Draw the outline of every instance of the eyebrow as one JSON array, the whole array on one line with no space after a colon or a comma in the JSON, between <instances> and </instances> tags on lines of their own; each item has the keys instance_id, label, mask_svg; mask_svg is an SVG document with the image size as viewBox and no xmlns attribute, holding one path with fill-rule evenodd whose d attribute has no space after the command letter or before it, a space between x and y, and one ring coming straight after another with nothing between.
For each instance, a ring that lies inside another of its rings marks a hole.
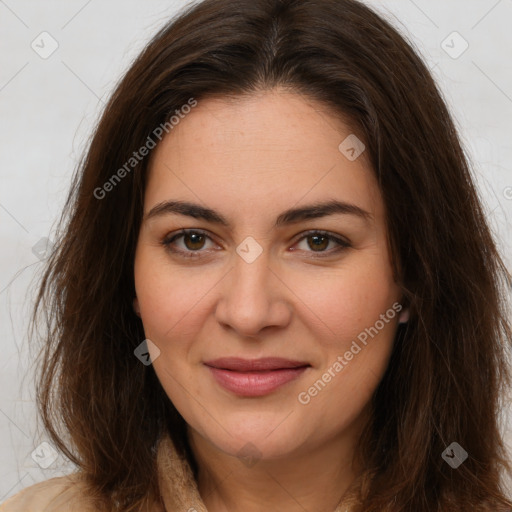
<instances>
[{"instance_id":1,"label":"eyebrow","mask_svg":"<svg viewBox=\"0 0 512 512\"><path fill-rule=\"evenodd\" d=\"M296 223L306 220L315 219L337 214L342 214L355 216L366 221L373 219L373 215L356 205L350 203L334 200L324 202L320 202L286 210L277 217L274 227ZM176 214L202 220L227 227L231 227L229 221L223 216L214 210L191 202L183 201L164 201L154 206L145 216L145 221L157 217L170 214Z\"/></svg>"}]
</instances>

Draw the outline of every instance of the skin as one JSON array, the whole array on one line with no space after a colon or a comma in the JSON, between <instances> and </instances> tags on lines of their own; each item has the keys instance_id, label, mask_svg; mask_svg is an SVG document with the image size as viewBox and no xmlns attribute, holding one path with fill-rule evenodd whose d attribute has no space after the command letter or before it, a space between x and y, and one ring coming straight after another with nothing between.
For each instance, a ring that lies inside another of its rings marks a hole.
<instances>
[{"instance_id":1,"label":"skin","mask_svg":"<svg viewBox=\"0 0 512 512\"><path fill-rule=\"evenodd\" d=\"M299 402L298 394L308 390L350 347L353 340L403 297L399 285L393 280L382 196L364 153L353 162L346 158L337 147L353 130L319 103L283 88L231 99L213 98L202 100L153 151L144 203L144 216L135 257L136 310L142 318L146 336L161 350L152 365L165 391L189 426L189 440L199 466L198 488L209 512L282 510L320 512L333 510L360 471L353 450L369 412L368 404L387 366L399 319L398 313L324 388L305 405ZM240 397L219 386L203 362L228 355L252 359L273 356L306 361L311 365L299 378L262 397ZM275 227L276 218L285 210L334 199L357 205L372 216L367 220L351 214L336 214ZM168 200L190 201L215 210L229 221L229 227L172 213L145 218L155 205ZM320 249L304 234L305 230L324 230L350 243L350 247L336 252L337 242L320 238ZM250 235L263 251L249 264L235 250ZM182 228L206 231L207 238L180 237L167 247L161 243ZM251 462L236 456L243 447L255 456ZM195 257L186 258L177 251L195 252Z\"/></svg>"}]
</instances>

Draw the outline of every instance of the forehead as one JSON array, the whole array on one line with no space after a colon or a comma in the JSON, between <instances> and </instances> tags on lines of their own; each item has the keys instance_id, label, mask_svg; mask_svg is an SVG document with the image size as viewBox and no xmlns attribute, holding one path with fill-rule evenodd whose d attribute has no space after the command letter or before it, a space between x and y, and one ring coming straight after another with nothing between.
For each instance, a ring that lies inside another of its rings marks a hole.
<instances>
[{"instance_id":1,"label":"forehead","mask_svg":"<svg viewBox=\"0 0 512 512\"><path fill-rule=\"evenodd\" d=\"M154 204L171 198L205 203L216 209L237 208L239 213L246 209L256 208L261 212L276 212L301 201L309 203L327 199L335 199L355 203L378 217L382 212L381 199L376 180L364 152L353 161L339 147L342 142L355 136L348 125L324 105L302 95L282 90L275 90L232 98L210 98L199 101L197 106L180 120L156 148L152 157L145 199L146 213Z\"/></svg>"},{"instance_id":2,"label":"forehead","mask_svg":"<svg viewBox=\"0 0 512 512\"><path fill-rule=\"evenodd\" d=\"M274 153L288 152L287 159L291 161L298 160L304 156L318 157L321 152L330 153L338 147L342 135L349 135L352 131L348 124L326 106L306 96L283 89L277 89L233 97L214 97L200 100L195 108L180 121L167 138L167 145L175 150L180 148L188 152L193 149L222 154L227 158L235 158L242 150L241 157L255 152L262 160L267 154L270 158Z\"/></svg>"}]
</instances>

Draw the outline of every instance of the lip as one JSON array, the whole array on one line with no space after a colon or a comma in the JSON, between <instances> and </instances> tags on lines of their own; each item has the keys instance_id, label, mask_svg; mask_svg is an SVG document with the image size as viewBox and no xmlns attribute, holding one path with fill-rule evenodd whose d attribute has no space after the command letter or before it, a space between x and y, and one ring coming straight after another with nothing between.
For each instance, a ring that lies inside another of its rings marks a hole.
<instances>
[{"instance_id":1,"label":"lip","mask_svg":"<svg viewBox=\"0 0 512 512\"><path fill-rule=\"evenodd\" d=\"M286 384L301 376L311 365L307 362L278 358L263 358L251 360L231 357L208 361L204 363L218 383L224 388L239 396L248 397L264 396L271 393Z\"/></svg>"}]
</instances>

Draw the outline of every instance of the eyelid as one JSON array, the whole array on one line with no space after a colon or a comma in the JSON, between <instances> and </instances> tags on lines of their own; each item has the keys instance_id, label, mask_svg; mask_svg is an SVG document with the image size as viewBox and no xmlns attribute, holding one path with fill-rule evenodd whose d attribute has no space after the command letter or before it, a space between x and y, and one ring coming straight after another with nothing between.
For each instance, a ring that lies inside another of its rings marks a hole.
<instances>
[{"instance_id":1,"label":"eyelid","mask_svg":"<svg viewBox=\"0 0 512 512\"><path fill-rule=\"evenodd\" d=\"M317 229L310 229L299 234L294 244L298 243L309 236L316 235L324 236L330 240L335 242L339 244L340 246L349 247L351 246L351 243L346 239L340 235L325 230Z\"/></svg>"},{"instance_id":2,"label":"eyelid","mask_svg":"<svg viewBox=\"0 0 512 512\"><path fill-rule=\"evenodd\" d=\"M312 229L299 233L293 243L294 246L309 236L316 235L323 236L338 245L336 248L325 251L302 251L312 254L314 258L320 258L330 256L348 248L352 247L351 242L343 239L340 235L319 229ZM183 228L177 232L174 232L166 236L161 243L174 254L180 254L186 257L197 258L207 251L203 250L191 251L184 251L180 249L171 251L169 248L172 242L179 238L189 234L198 234L202 235L216 243L214 237L207 231L197 228Z\"/></svg>"},{"instance_id":3,"label":"eyelid","mask_svg":"<svg viewBox=\"0 0 512 512\"><path fill-rule=\"evenodd\" d=\"M165 236L161 243L166 247L169 247L171 243L180 237L187 235L194 234L198 234L202 235L212 241L218 245L213 236L207 231L197 228L183 228L178 231L172 233ZM184 252L190 254L206 252L202 250L194 251L184 251L178 250L173 252L183 253Z\"/></svg>"}]
</instances>

